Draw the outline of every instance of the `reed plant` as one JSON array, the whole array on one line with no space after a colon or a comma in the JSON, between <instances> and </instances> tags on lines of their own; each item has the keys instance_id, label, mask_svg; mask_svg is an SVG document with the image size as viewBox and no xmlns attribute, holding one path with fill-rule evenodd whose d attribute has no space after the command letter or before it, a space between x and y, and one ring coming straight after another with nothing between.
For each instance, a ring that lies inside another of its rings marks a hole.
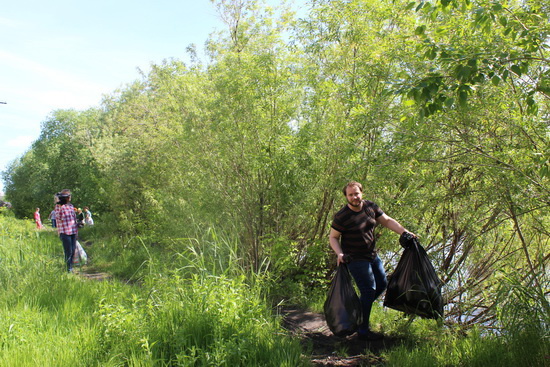
<instances>
[{"instance_id":1,"label":"reed plant","mask_svg":"<svg viewBox=\"0 0 550 367\"><path fill-rule=\"evenodd\" d=\"M234 252L236 243L212 231L197 240L181 240L169 251L161 250L146 240L138 238L127 239L110 246L94 239L89 255L105 266L129 268L137 265L135 282L115 280L99 282L87 280L79 275L65 273L61 244L54 231L37 231L28 223L0 216L0 349L0 366L281 366L305 366L299 343L284 334L266 302L259 278L251 281L248 273L239 266ZM140 248L140 261L126 253ZM119 251L118 259L112 255Z\"/></svg>"}]
</instances>

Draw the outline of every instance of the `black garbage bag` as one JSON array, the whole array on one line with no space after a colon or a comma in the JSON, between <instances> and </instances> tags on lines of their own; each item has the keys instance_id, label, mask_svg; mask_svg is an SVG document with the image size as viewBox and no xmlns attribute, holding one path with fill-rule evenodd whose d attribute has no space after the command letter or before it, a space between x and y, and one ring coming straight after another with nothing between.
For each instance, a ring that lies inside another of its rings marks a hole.
<instances>
[{"instance_id":1,"label":"black garbage bag","mask_svg":"<svg viewBox=\"0 0 550 367\"><path fill-rule=\"evenodd\" d=\"M324 306L324 313L327 324L332 333L337 336L344 336L349 335L355 332L362 320L361 304L353 286L351 276L346 264L340 264L337 269L331 284Z\"/></svg>"},{"instance_id":2,"label":"black garbage bag","mask_svg":"<svg viewBox=\"0 0 550 367\"><path fill-rule=\"evenodd\" d=\"M384 306L398 310L410 314L415 314L425 318L435 319L443 316L443 308L444 304L441 292L442 282L437 275L434 268L429 259L426 252L417 239L409 233L404 233L400 239L400 243L405 249L400 259L394 272L390 275L384 301Z\"/></svg>"}]
</instances>

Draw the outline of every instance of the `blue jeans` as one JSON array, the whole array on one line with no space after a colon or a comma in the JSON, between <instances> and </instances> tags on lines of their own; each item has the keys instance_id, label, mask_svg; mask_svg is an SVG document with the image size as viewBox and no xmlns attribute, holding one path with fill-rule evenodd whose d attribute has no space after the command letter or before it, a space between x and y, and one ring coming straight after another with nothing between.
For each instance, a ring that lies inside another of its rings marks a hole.
<instances>
[{"instance_id":1,"label":"blue jeans","mask_svg":"<svg viewBox=\"0 0 550 367\"><path fill-rule=\"evenodd\" d=\"M72 261L76 246L76 234L69 235L61 233L60 238L62 242L64 251L66 266L67 264L67 269L70 273L72 270Z\"/></svg>"},{"instance_id":2,"label":"blue jeans","mask_svg":"<svg viewBox=\"0 0 550 367\"><path fill-rule=\"evenodd\" d=\"M383 264L378 255L373 261L361 260L353 261L348 264L348 268L354 279L360 292L360 299L362 307L363 319L360 329L367 330L369 329L369 320L373 302L384 292L387 286L387 280Z\"/></svg>"}]
</instances>

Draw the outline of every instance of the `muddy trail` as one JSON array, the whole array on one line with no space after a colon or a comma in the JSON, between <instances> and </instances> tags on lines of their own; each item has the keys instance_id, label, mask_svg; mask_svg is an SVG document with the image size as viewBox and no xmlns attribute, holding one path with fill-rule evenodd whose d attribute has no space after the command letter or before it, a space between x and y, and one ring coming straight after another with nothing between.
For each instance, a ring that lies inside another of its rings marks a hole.
<instances>
[{"instance_id":1,"label":"muddy trail","mask_svg":"<svg viewBox=\"0 0 550 367\"><path fill-rule=\"evenodd\" d=\"M293 335L300 338L303 347L304 353L309 355L313 366L370 366L383 364L385 361L381 355L384 351L392 348L402 343L402 340L385 336L382 340L372 341L367 341L358 339L356 334L345 338L334 336L329 329L322 314L310 312L296 307L282 308L281 313L283 317L283 326Z\"/></svg>"}]
</instances>

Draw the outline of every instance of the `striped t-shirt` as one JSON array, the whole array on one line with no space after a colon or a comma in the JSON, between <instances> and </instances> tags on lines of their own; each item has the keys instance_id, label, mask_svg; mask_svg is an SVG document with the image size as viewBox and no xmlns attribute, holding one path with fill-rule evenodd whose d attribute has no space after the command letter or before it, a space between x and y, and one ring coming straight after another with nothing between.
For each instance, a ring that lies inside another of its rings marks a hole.
<instances>
[{"instance_id":1,"label":"striped t-shirt","mask_svg":"<svg viewBox=\"0 0 550 367\"><path fill-rule=\"evenodd\" d=\"M346 205L335 214L331 227L341 233L341 239L340 241L343 253L350 256L352 260L373 260L376 256L374 229L377 223L376 219L385 213L374 203L363 199L363 206L361 212L356 212L352 210Z\"/></svg>"}]
</instances>

